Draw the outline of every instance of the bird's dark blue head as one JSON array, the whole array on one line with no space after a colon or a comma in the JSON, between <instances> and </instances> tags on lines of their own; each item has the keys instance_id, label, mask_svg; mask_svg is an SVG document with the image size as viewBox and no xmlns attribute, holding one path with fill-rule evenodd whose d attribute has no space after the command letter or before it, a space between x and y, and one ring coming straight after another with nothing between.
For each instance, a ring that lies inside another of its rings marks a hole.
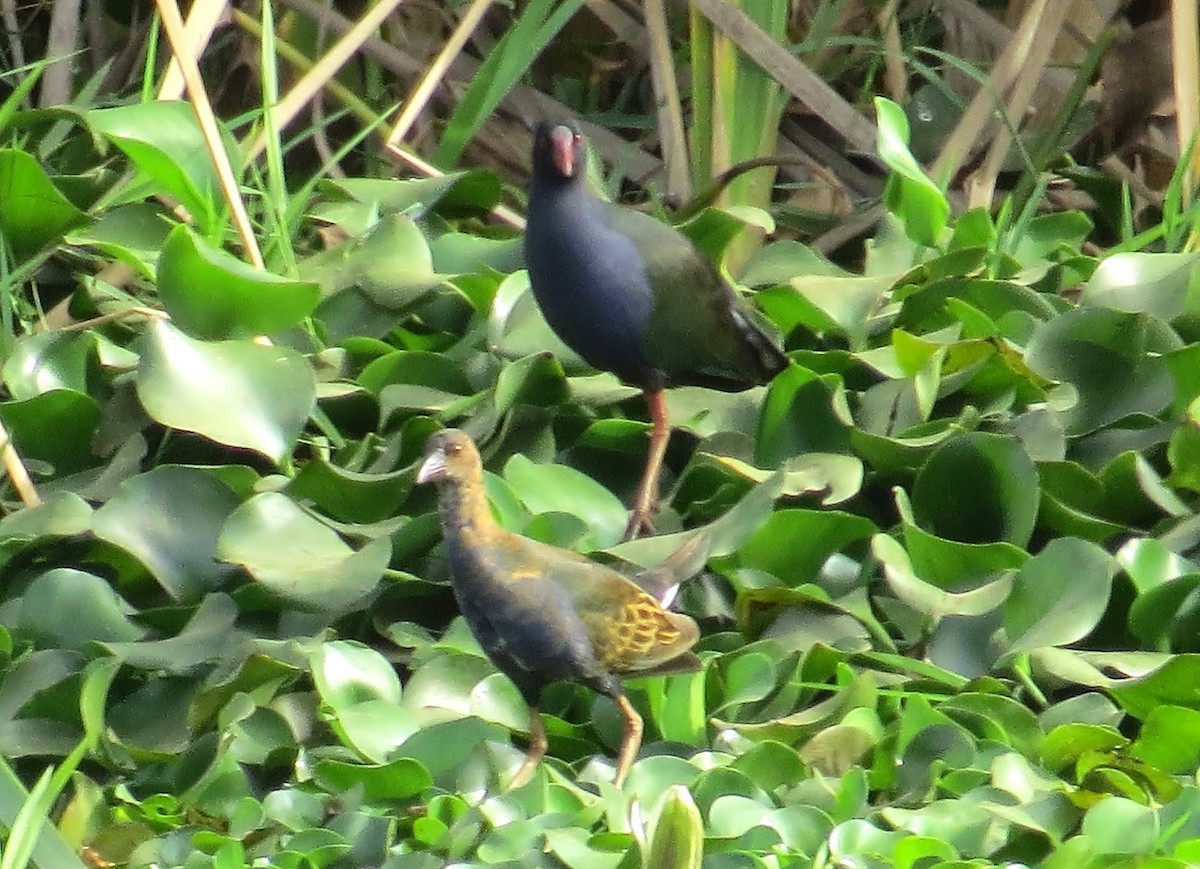
<instances>
[{"instance_id":1,"label":"bird's dark blue head","mask_svg":"<svg viewBox=\"0 0 1200 869\"><path fill-rule=\"evenodd\" d=\"M533 152L533 167L535 175L543 179L565 181L572 179L585 171L584 139L575 122L568 120L544 121L539 124L535 132Z\"/></svg>"}]
</instances>

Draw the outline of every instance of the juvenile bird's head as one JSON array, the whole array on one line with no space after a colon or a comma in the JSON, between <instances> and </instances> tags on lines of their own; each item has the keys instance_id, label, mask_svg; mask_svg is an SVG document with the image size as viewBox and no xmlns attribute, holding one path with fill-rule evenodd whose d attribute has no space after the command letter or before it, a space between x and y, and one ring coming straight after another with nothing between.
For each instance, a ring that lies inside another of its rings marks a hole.
<instances>
[{"instance_id":1,"label":"juvenile bird's head","mask_svg":"<svg viewBox=\"0 0 1200 869\"><path fill-rule=\"evenodd\" d=\"M583 136L573 120L555 121L544 121L538 125L535 133L533 153L534 171L544 177L568 180L583 172L585 165Z\"/></svg>"},{"instance_id":2,"label":"juvenile bird's head","mask_svg":"<svg viewBox=\"0 0 1200 869\"><path fill-rule=\"evenodd\" d=\"M482 476L482 462L478 451L470 436L460 430L446 429L430 436L426 444L425 457L415 480L419 484L433 482L451 481L461 483L474 481Z\"/></svg>"}]
</instances>

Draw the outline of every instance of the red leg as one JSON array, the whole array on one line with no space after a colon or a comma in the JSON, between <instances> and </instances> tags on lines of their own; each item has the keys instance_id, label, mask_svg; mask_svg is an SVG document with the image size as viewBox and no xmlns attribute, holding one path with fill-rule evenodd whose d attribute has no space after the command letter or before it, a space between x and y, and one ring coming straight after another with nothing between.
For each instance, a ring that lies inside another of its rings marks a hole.
<instances>
[{"instance_id":1,"label":"red leg","mask_svg":"<svg viewBox=\"0 0 1200 869\"><path fill-rule=\"evenodd\" d=\"M618 761L614 781L614 785L619 788L623 785L626 777L640 748L644 727L642 718L624 695L618 695L615 699L626 721L625 734L618 757Z\"/></svg>"},{"instance_id":2,"label":"red leg","mask_svg":"<svg viewBox=\"0 0 1200 869\"><path fill-rule=\"evenodd\" d=\"M650 446L643 475L625 534L625 540L634 539L644 533L654 533L652 521L659 508L659 477L670 433L664 394L661 389L646 388L644 392L652 423Z\"/></svg>"},{"instance_id":3,"label":"red leg","mask_svg":"<svg viewBox=\"0 0 1200 869\"><path fill-rule=\"evenodd\" d=\"M546 753L548 742L544 726L537 708L529 706L529 723L531 738L529 747L524 761L509 785L509 789L516 789L527 783L532 777L538 765Z\"/></svg>"}]
</instances>

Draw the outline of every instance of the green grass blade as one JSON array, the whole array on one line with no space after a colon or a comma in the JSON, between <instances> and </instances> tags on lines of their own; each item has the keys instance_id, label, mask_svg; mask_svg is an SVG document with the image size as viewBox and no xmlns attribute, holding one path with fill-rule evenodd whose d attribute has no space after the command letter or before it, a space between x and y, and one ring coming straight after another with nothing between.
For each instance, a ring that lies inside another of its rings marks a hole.
<instances>
[{"instance_id":1,"label":"green grass blade","mask_svg":"<svg viewBox=\"0 0 1200 869\"><path fill-rule=\"evenodd\" d=\"M581 6L584 0L567 0L550 12L554 0L533 0L496 46L475 75L448 122L434 161L445 169L456 164L466 145L503 98L527 71L534 60Z\"/></svg>"}]
</instances>

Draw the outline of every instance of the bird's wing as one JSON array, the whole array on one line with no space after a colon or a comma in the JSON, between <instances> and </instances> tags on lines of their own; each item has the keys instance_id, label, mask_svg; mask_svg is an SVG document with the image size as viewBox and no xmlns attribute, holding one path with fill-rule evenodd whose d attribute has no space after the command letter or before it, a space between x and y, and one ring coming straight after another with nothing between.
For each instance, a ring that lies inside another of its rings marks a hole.
<instances>
[{"instance_id":1,"label":"bird's wing","mask_svg":"<svg viewBox=\"0 0 1200 869\"><path fill-rule=\"evenodd\" d=\"M596 661L608 672L634 672L659 668L686 652L699 638L699 629L690 617L665 611L657 599L622 574L576 553L511 534L504 548L505 561L496 566L506 571L511 589L518 594L528 590L527 606L560 607L557 596L545 594L545 582L549 581L564 592L588 635ZM532 580L525 589L519 588L524 580Z\"/></svg>"},{"instance_id":2,"label":"bird's wing","mask_svg":"<svg viewBox=\"0 0 1200 869\"><path fill-rule=\"evenodd\" d=\"M765 333L714 265L678 230L646 214L609 204L605 213L610 226L630 239L640 256L654 297L654 307L645 338L648 359L681 384L690 382L722 388L741 387L769 378L787 363L772 338Z\"/></svg>"}]
</instances>

